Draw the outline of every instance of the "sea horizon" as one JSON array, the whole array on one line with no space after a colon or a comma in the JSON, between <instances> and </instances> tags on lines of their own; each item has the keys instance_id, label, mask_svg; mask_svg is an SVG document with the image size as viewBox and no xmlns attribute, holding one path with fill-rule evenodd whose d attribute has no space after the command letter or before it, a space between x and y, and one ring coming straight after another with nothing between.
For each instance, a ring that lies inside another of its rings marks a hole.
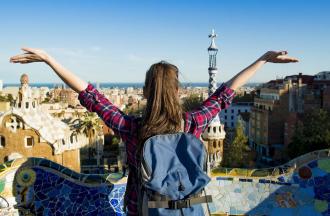
<instances>
[{"instance_id":1,"label":"sea horizon","mask_svg":"<svg viewBox=\"0 0 330 216\"><path fill-rule=\"evenodd\" d=\"M143 82L93 82L89 82L92 84L96 87L101 88L127 88L131 87L136 88L142 88L144 84ZM39 82L35 83L30 83L28 84L32 87L46 87L51 88L60 87L62 86L67 87L68 86L64 83L48 83ZM210 83L204 82L180 82L180 86L183 87L208 87ZM22 84L18 83L3 83L3 88L10 87L18 87ZM262 82L253 82L247 84L243 86L252 87L253 87L261 84ZM219 81L218 86L222 85Z\"/></svg>"}]
</instances>

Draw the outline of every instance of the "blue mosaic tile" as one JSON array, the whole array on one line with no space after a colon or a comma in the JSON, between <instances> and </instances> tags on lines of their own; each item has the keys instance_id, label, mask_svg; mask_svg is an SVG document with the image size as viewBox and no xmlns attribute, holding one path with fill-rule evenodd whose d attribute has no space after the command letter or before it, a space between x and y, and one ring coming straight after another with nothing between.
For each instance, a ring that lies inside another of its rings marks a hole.
<instances>
[{"instance_id":1,"label":"blue mosaic tile","mask_svg":"<svg viewBox=\"0 0 330 216\"><path fill-rule=\"evenodd\" d=\"M305 188L307 187L307 182L305 179L304 181L300 181L299 184L300 187Z\"/></svg>"},{"instance_id":2,"label":"blue mosaic tile","mask_svg":"<svg viewBox=\"0 0 330 216\"><path fill-rule=\"evenodd\" d=\"M278 180L281 182L285 182L285 180L283 176L279 176L281 177L278 177Z\"/></svg>"},{"instance_id":3,"label":"blue mosaic tile","mask_svg":"<svg viewBox=\"0 0 330 216\"><path fill-rule=\"evenodd\" d=\"M314 178L312 178L308 180L307 183L308 187L314 187Z\"/></svg>"},{"instance_id":4,"label":"blue mosaic tile","mask_svg":"<svg viewBox=\"0 0 330 216\"><path fill-rule=\"evenodd\" d=\"M300 182L300 178L296 175L294 175L293 178L294 183L299 183Z\"/></svg>"},{"instance_id":5,"label":"blue mosaic tile","mask_svg":"<svg viewBox=\"0 0 330 216\"><path fill-rule=\"evenodd\" d=\"M308 166L311 168L314 168L318 166L318 164L317 160L315 160L309 163L308 162Z\"/></svg>"},{"instance_id":6,"label":"blue mosaic tile","mask_svg":"<svg viewBox=\"0 0 330 216\"><path fill-rule=\"evenodd\" d=\"M113 185L100 185L96 187L84 186L74 183L69 180L39 168L33 168L36 174L36 180L33 185L34 193L34 204L31 210L39 215L70 215L74 214L77 215L122 215L122 212L116 214L116 213L122 205L120 197L122 197L126 187L121 186L119 196L115 199L109 200L109 196L114 188ZM110 202L117 207L117 209L111 208ZM41 164L45 165L50 164L42 160ZM71 173L68 170L67 173Z\"/></svg>"},{"instance_id":7,"label":"blue mosaic tile","mask_svg":"<svg viewBox=\"0 0 330 216\"><path fill-rule=\"evenodd\" d=\"M324 185L326 183L325 178L321 177L314 177L314 181L316 186Z\"/></svg>"},{"instance_id":8,"label":"blue mosaic tile","mask_svg":"<svg viewBox=\"0 0 330 216\"><path fill-rule=\"evenodd\" d=\"M231 177L216 177L216 180L224 180L233 181L233 178Z\"/></svg>"},{"instance_id":9,"label":"blue mosaic tile","mask_svg":"<svg viewBox=\"0 0 330 216\"><path fill-rule=\"evenodd\" d=\"M214 202L211 206L211 212L228 212L232 214L259 215L330 215L330 174L325 171L318 168L316 162L311 162L306 165L312 169L312 177L306 180L298 176L299 167L293 172L275 178L256 178L259 182L248 183L253 179L245 178L240 178L239 181L233 181L233 177L218 177L210 182L210 187L215 194L213 194ZM60 171L63 171L72 177L64 177L56 172L50 172L42 167L32 167L36 174L36 179L34 183L28 187L21 186L17 185L16 191L26 190L28 192L25 209L29 209L34 215L107 215L125 215L122 208L123 204L123 196L127 185L123 184L117 185L107 184L102 176L91 175L90 177L85 175L76 173L60 166L53 166L52 162L48 162L43 159L34 161L45 166L52 166ZM325 211L321 205L322 212L316 212L314 205L315 199L328 202L328 207ZM217 190L217 187L222 187Z\"/></svg>"},{"instance_id":10,"label":"blue mosaic tile","mask_svg":"<svg viewBox=\"0 0 330 216\"><path fill-rule=\"evenodd\" d=\"M260 178L259 183L268 183L268 184L272 181L265 179L261 179Z\"/></svg>"},{"instance_id":11,"label":"blue mosaic tile","mask_svg":"<svg viewBox=\"0 0 330 216\"><path fill-rule=\"evenodd\" d=\"M256 195L254 193L250 193L248 196L248 199L254 201L256 200Z\"/></svg>"},{"instance_id":12,"label":"blue mosaic tile","mask_svg":"<svg viewBox=\"0 0 330 216\"><path fill-rule=\"evenodd\" d=\"M233 191L236 193L241 193L241 189L239 188L237 188Z\"/></svg>"}]
</instances>

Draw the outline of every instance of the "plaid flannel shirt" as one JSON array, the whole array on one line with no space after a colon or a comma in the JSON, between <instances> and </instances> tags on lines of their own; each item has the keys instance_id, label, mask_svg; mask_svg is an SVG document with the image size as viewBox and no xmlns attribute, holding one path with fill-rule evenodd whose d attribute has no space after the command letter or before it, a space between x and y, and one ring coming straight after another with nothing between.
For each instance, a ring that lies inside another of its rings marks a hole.
<instances>
[{"instance_id":1,"label":"plaid flannel shirt","mask_svg":"<svg viewBox=\"0 0 330 216\"><path fill-rule=\"evenodd\" d=\"M113 130L115 134L120 136L126 146L127 162L130 168L136 169L137 165L137 160L136 153L138 140L137 129L140 118L126 115L117 107L112 103L92 85L89 84L86 89L80 92L78 98L80 102L88 111L97 113L98 115L105 123L109 127ZM229 88L223 83L208 99L204 101L200 107L190 112L185 113L185 119L184 131L192 134L199 138L213 118L223 109L225 109L230 105L235 94L233 90ZM134 170L129 173L128 180L128 184L130 184L130 191L127 191L128 199L127 211L128 215L137 215L137 195L136 178Z\"/></svg>"}]
</instances>

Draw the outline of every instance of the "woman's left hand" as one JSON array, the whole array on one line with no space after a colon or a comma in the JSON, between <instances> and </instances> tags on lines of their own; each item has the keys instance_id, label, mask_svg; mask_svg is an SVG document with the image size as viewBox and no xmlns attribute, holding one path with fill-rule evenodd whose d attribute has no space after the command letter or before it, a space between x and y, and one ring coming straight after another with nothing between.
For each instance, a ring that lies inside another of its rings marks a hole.
<instances>
[{"instance_id":1,"label":"woman's left hand","mask_svg":"<svg viewBox=\"0 0 330 216\"><path fill-rule=\"evenodd\" d=\"M268 51L262 56L261 56L259 60L267 62L276 63L292 63L300 61L296 58L291 57L287 56L288 52L286 51Z\"/></svg>"}]
</instances>

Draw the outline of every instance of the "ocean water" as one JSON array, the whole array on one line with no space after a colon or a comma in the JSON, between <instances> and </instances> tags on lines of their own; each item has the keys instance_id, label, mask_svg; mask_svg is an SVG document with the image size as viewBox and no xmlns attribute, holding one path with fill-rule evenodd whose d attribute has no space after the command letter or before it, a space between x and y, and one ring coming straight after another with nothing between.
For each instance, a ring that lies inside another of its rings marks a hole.
<instances>
[{"instance_id":1,"label":"ocean water","mask_svg":"<svg viewBox=\"0 0 330 216\"><path fill-rule=\"evenodd\" d=\"M114 83L108 82L106 83L92 83L94 86L102 88L126 88L130 87L137 88L142 88L144 84L145 83ZM53 88L58 86L62 87L60 86L68 87L63 83L30 83L29 85L33 87L44 87ZM197 82L195 83L180 83L181 87L208 87L209 83ZM21 85L18 83L7 83L9 84L4 83L3 86L4 88L9 87L17 87ZM261 83L249 83L244 86L253 87L258 85ZM218 87L220 84L222 83L218 83Z\"/></svg>"}]
</instances>

